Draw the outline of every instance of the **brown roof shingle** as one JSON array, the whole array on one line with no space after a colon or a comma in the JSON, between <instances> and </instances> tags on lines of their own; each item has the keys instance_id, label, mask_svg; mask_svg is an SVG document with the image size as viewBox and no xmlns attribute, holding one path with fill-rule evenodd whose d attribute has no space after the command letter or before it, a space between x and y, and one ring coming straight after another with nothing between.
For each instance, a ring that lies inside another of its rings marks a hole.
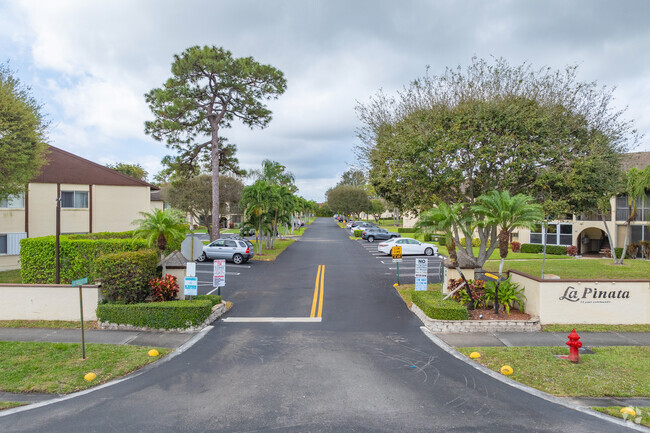
<instances>
[{"instance_id":1,"label":"brown roof shingle","mask_svg":"<svg viewBox=\"0 0 650 433\"><path fill-rule=\"evenodd\" d=\"M641 169L641 170L650 165L650 151L646 152L639 152L627 153L622 155L621 167L623 171L627 171L633 168Z\"/></svg>"},{"instance_id":2,"label":"brown roof shingle","mask_svg":"<svg viewBox=\"0 0 650 433\"><path fill-rule=\"evenodd\" d=\"M31 181L35 183L57 183L80 184L106 185L127 186L147 186L158 191L159 188L146 182L131 177L58 148L52 146L48 146L49 148L46 157L47 162L42 168L40 174Z\"/></svg>"}]
</instances>

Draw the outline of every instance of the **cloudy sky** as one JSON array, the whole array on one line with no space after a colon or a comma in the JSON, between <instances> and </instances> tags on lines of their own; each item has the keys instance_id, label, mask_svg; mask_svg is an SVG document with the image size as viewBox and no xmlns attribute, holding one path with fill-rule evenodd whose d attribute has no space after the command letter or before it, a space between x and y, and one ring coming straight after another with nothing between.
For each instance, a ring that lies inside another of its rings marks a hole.
<instances>
[{"instance_id":1,"label":"cloudy sky","mask_svg":"<svg viewBox=\"0 0 650 433\"><path fill-rule=\"evenodd\" d=\"M355 161L352 149L357 142L354 130L360 125L354 110L357 101L364 102L381 88L390 94L424 73L428 64L433 74L442 73L446 66L468 65L472 57L503 57L515 65L525 61L537 66L561 67L579 63L580 79L616 87L616 106L629 108L626 115L645 136L636 151L650 151L650 1L588 1L391 1L275 0L115 1L0 1L0 62L8 61L22 81L30 86L52 122L51 144L102 164L118 162L139 163L153 175L160 169L160 159L171 151L144 134L144 121L153 119L142 95L169 78L172 56L193 45L222 45L237 57L251 56L284 72L288 84L286 93L270 103L274 119L266 129L252 131L239 124L223 133L237 147L242 168L257 168L265 157L280 162L295 174L300 196L322 202L325 193Z\"/></svg>"}]
</instances>

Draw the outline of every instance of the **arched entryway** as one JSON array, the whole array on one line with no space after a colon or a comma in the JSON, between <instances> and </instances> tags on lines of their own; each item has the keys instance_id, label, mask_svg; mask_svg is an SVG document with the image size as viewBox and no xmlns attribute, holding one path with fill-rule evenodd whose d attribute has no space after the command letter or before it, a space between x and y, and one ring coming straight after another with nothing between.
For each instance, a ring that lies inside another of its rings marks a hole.
<instances>
[{"instance_id":1,"label":"arched entryway","mask_svg":"<svg viewBox=\"0 0 650 433\"><path fill-rule=\"evenodd\" d=\"M604 248L610 248L609 240L606 233L602 230L595 227L591 227L583 230L579 235L577 239L579 254L583 255L586 254L599 254Z\"/></svg>"}]
</instances>

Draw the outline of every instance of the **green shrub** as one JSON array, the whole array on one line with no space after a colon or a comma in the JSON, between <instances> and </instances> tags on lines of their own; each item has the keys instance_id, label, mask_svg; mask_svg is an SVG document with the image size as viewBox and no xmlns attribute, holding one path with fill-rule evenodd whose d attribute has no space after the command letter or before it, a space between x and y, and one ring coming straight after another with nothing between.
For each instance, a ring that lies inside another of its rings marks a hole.
<instances>
[{"instance_id":1,"label":"green shrub","mask_svg":"<svg viewBox=\"0 0 650 433\"><path fill-rule=\"evenodd\" d=\"M354 230L354 236L356 237L360 237L362 236L363 230Z\"/></svg>"},{"instance_id":2,"label":"green shrub","mask_svg":"<svg viewBox=\"0 0 650 433\"><path fill-rule=\"evenodd\" d=\"M102 254L141 250L147 247L146 242L140 239L122 238L112 238L90 239L78 238L82 235L72 235L70 236L60 236L60 275L61 283L68 283L73 280L88 277L91 283L96 278L95 271L95 261ZM21 240L21 249L20 253L22 282L26 284L55 284L55 235L35 238L26 238Z\"/></svg>"},{"instance_id":3,"label":"green shrub","mask_svg":"<svg viewBox=\"0 0 650 433\"><path fill-rule=\"evenodd\" d=\"M441 246L445 246L447 241L447 239L445 235L440 235L438 239L438 244Z\"/></svg>"},{"instance_id":4,"label":"green shrub","mask_svg":"<svg viewBox=\"0 0 650 433\"><path fill-rule=\"evenodd\" d=\"M543 245L535 244L531 244L523 243L520 248L520 252L523 253L542 253L543 249Z\"/></svg>"},{"instance_id":5,"label":"green shrub","mask_svg":"<svg viewBox=\"0 0 650 433\"><path fill-rule=\"evenodd\" d=\"M520 287L518 283L512 282L509 277L505 280L501 281L499 288L499 302L505 309L508 316L510 312L510 308L514 305L515 301L519 306L521 312L524 312L525 303L524 301L526 298L524 294L524 289ZM488 281L485 286L486 307L488 302L494 303L496 287L496 281Z\"/></svg>"},{"instance_id":6,"label":"green shrub","mask_svg":"<svg viewBox=\"0 0 650 433\"><path fill-rule=\"evenodd\" d=\"M97 311L99 321L160 329L170 329L185 328L199 325L205 321L211 313L212 303L210 299L200 299L202 300L161 302L151 303L140 303L127 305L107 303L98 305Z\"/></svg>"},{"instance_id":7,"label":"green shrub","mask_svg":"<svg viewBox=\"0 0 650 433\"><path fill-rule=\"evenodd\" d=\"M91 240L106 239L127 239L133 237L133 231L126 231L124 232L99 232L83 234L76 234L66 235L67 238L73 240L87 239Z\"/></svg>"},{"instance_id":8,"label":"green shrub","mask_svg":"<svg viewBox=\"0 0 650 433\"><path fill-rule=\"evenodd\" d=\"M552 255L566 255L567 251L566 250L566 246L554 245L547 245L546 248L546 253Z\"/></svg>"},{"instance_id":9,"label":"green shrub","mask_svg":"<svg viewBox=\"0 0 650 433\"><path fill-rule=\"evenodd\" d=\"M396 230L398 230L398 233L414 233L416 232L416 228L415 227L411 228L408 228L400 227Z\"/></svg>"},{"instance_id":10,"label":"green shrub","mask_svg":"<svg viewBox=\"0 0 650 433\"><path fill-rule=\"evenodd\" d=\"M212 294L206 295L208 294L204 295L198 295L192 298L194 300L209 300L213 306L218 304L221 303L221 296Z\"/></svg>"},{"instance_id":11,"label":"green shrub","mask_svg":"<svg viewBox=\"0 0 650 433\"><path fill-rule=\"evenodd\" d=\"M414 291L412 295L412 300L429 318L440 320L465 320L469 317L466 307L450 299L443 300L443 294L439 292L423 291Z\"/></svg>"},{"instance_id":12,"label":"green shrub","mask_svg":"<svg viewBox=\"0 0 650 433\"><path fill-rule=\"evenodd\" d=\"M97 276L102 279L102 291L107 300L129 304L143 301L151 292L149 281L157 276L158 253L154 250L141 250L141 251L106 254L97 258L95 266Z\"/></svg>"}]
</instances>

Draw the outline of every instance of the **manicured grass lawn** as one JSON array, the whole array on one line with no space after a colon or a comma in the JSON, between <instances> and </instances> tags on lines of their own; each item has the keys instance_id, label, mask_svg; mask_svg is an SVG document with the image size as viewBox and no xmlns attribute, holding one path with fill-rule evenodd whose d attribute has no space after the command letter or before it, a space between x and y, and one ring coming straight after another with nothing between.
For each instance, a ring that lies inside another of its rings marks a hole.
<instances>
[{"instance_id":1,"label":"manicured grass lawn","mask_svg":"<svg viewBox=\"0 0 650 433\"><path fill-rule=\"evenodd\" d=\"M79 321L61 321L57 320L53 321L46 321L40 320L36 321L20 320L2 320L0 323L0 328L45 328L68 329L80 329L81 325ZM98 323L95 321L84 321L84 329L98 329Z\"/></svg>"},{"instance_id":2,"label":"manicured grass lawn","mask_svg":"<svg viewBox=\"0 0 650 433\"><path fill-rule=\"evenodd\" d=\"M543 254L533 253L517 253L509 252L506 261L506 265L509 261L516 260L529 260L527 259L536 260L543 260ZM554 255L546 254L546 260L570 259L574 259L573 257L565 255ZM500 257L498 248L493 251L488 260L493 260L500 261ZM439 246L439 254L449 257L448 249L444 246ZM473 247L474 256L478 257L479 247ZM498 263L497 268L498 270Z\"/></svg>"},{"instance_id":3,"label":"manicured grass lawn","mask_svg":"<svg viewBox=\"0 0 650 433\"><path fill-rule=\"evenodd\" d=\"M14 402L10 402L0 401L0 411L3 410L21 406L28 404L26 403Z\"/></svg>"},{"instance_id":4,"label":"manicured grass lawn","mask_svg":"<svg viewBox=\"0 0 650 433\"><path fill-rule=\"evenodd\" d=\"M634 407L633 409L637 412L636 417L641 417L640 424L645 426L650 427L650 407ZM623 419L623 414L619 411L624 406L612 406L610 407L593 407L592 409L596 410L603 413ZM632 421L636 423L636 419L633 420L629 415L626 420Z\"/></svg>"},{"instance_id":5,"label":"manicured grass lawn","mask_svg":"<svg viewBox=\"0 0 650 433\"><path fill-rule=\"evenodd\" d=\"M650 325L645 324L631 325L614 325L592 324L576 324L562 325L557 324L553 325L542 325L542 330L546 332L565 332L570 333L574 328L579 332L650 332Z\"/></svg>"},{"instance_id":6,"label":"manicured grass lawn","mask_svg":"<svg viewBox=\"0 0 650 433\"><path fill-rule=\"evenodd\" d=\"M414 284L402 284L404 285L394 286L409 308L411 308L412 304L412 295L414 291ZM441 291L442 287L440 283L433 284L427 284L427 291Z\"/></svg>"},{"instance_id":7,"label":"manicured grass lawn","mask_svg":"<svg viewBox=\"0 0 650 433\"><path fill-rule=\"evenodd\" d=\"M568 355L568 349L560 347L483 347L481 348L458 348L457 350L466 355L477 350L482 356L476 360L488 368L497 371L504 365L510 365L514 371L510 378L532 387L557 396L612 397L633 397L650 395L650 358L650 347L593 347L594 354L581 356L581 362L576 364L554 357L555 354Z\"/></svg>"},{"instance_id":8,"label":"manicured grass lawn","mask_svg":"<svg viewBox=\"0 0 650 433\"><path fill-rule=\"evenodd\" d=\"M0 342L0 390L17 393L24 392L67 393L88 388L126 374L152 362L169 353L171 349L157 348L160 355L156 357L147 356L150 347L86 344L86 360L82 359L81 344L65 343L22 342ZM83 376L93 371L98 378L88 383Z\"/></svg>"},{"instance_id":9,"label":"manicured grass lawn","mask_svg":"<svg viewBox=\"0 0 650 433\"><path fill-rule=\"evenodd\" d=\"M650 261L640 259L625 261L623 265L614 265L611 259L580 259L572 258L567 260L547 260L545 266L545 273L558 275L562 278L575 278L596 279L600 278L613 279L646 279L650 278ZM520 271L535 276L541 276L542 261L538 260L531 260L529 261L506 261L504 270L510 269ZM499 262L486 262L484 266L485 270L498 271Z\"/></svg>"},{"instance_id":10,"label":"manicured grass lawn","mask_svg":"<svg viewBox=\"0 0 650 433\"><path fill-rule=\"evenodd\" d=\"M291 244L296 241L293 239L276 239L275 244L273 249L268 249L263 247L262 254L257 254L250 260L266 261L270 261L274 260ZM253 240L251 242L255 245L257 241Z\"/></svg>"},{"instance_id":11,"label":"manicured grass lawn","mask_svg":"<svg viewBox=\"0 0 650 433\"><path fill-rule=\"evenodd\" d=\"M20 274L20 270L10 270L8 271L1 271L0 274L0 283L18 284L22 284L22 279Z\"/></svg>"}]
</instances>

